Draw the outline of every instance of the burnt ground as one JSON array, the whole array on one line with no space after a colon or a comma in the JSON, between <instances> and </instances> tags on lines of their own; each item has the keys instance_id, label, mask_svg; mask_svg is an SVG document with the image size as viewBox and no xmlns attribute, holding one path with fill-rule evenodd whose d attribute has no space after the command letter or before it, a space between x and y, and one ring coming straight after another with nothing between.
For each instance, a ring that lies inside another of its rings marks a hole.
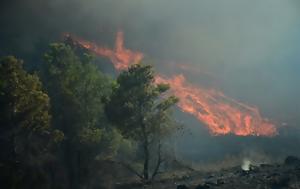
<instances>
[{"instance_id":1,"label":"burnt ground","mask_svg":"<svg viewBox=\"0 0 300 189\"><path fill-rule=\"evenodd\" d=\"M149 189L300 189L300 159L291 156L286 158L285 162L281 164L262 164L258 166L251 166L249 171L242 170L240 166L214 172L207 173L199 172L195 171L187 173L183 176L179 177L172 177L168 179L164 179L154 182L151 184L134 183L122 184L117 184L115 188L122 189L142 189L140 188Z\"/></svg>"}]
</instances>

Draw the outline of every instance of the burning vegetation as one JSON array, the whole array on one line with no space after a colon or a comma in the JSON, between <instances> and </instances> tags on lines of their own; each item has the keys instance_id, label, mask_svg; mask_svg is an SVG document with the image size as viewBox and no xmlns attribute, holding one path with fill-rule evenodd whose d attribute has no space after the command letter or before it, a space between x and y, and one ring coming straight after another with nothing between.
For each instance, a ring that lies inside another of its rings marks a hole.
<instances>
[{"instance_id":1,"label":"burning vegetation","mask_svg":"<svg viewBox=\"0 0 300 189\"><path fill-rule=\"evenodd\" d=\"M258 108L239 102L236 100L224 95L222 92L215 89L210 89L202 88L198 86L190 84L186 80L184 75L180 74L169 77L162 75L156 75L155 80L159 83L168 83L171 88L171 93L178 97L179 99L178 107L184 112L190 114L206 125L212 135L221 135L232 134L240 136L273 136L278 134L276 126L272 122L267 119L262 117ZM124 47L124 35L120 30L117 34L114 49L110 49L69 34L66 36L71 38L81 46L91 51L97 55L105 57L110 59L115 68L119 71L128 69L130 65L139 63L143 59L144 55L140 52L135 52Z\"/></svg>"},{"instance_id":2,"label":"burning vegetation","mask_svg":"<svg viewBox=\"0 0 300 189\"><path fill-rule=\"evenodd\" d=\"M143 58L143 54L139 52L134 52L129 49L124 48L124 36L123 32L119 31L116 36L115 47L116 48L112 49L106 47L98 46L97 44L88 41L76 36L69 33L63 34L66 38L70 37L76 42L83 47L90 50L91 51L99 56L102 56L107 58L111 61L115 68L115 69L120 70L119 71L128 69L131 65L139 63Z\"/></svg>"}]
</instances>

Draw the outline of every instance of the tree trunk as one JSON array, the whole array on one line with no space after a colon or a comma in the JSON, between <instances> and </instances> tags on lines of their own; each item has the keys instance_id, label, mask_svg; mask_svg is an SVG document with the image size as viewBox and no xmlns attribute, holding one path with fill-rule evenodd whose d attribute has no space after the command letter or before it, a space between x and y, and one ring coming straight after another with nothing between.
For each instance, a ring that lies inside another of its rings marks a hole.
<instances>
[{"instance_id":1,"label":"tree trunk","mask_svg":"<svg viewBox=\"0 0 300 189\"><path fill-rule=\"evenodd\" d=\"M144 157L145 155L144 164L144 171L143 169L144 179L147 180L149 179L148 171L149 173L149 155L148 142L146 139L144 142Z\"/></svg>"},{"instance_id":2,"label":"tree trunk","mask_svg":"<svg viewBox=\"0 0 300 189\"><path fill-rule=\"evenodd\" d=\"M155 177L158 173L160 166L162 162L161 153L161 142L159 139L158 144L158 153L157 151L158 156L157 159L158 157L157 162L155 168L151 177L151 180L154 180Z\"/></svg>"},{"instance_id":3,"label":"tree trunk","mask_svg":"<svg viewBox=\"0 0 300 189\"><path fill-rule=\"evenodd\" d=\"M149 144L148 137L147 135L145 126L143 124L142 128L143 136L143 140L144 156L144 160L143 175L145 180L148 180L149 178Z\"/></svg>"},{"instance_id":4,"label":"tree trunk","mask_svg":"<svg viewBox=\"0 0 300 189\"><path fill-rule=\"evenodd\" d=\"M77 152L77 177L76 175L78 182L77 180L78 188L80 188L82 182L81 177L81 153L79 149Z\"/></svg>"},{"instance_id":5,"label":"tree trunk","mask_svg":"<svg viewBox=\"0 0 300 189\"><path fill-rule=\"evenodd\" d=\"M69 178L69 183L70 189L79 189L79 185L78 168L78 161L77 150L75 149L73 149L72 144L71 146L70 141L66 141L66 147L64 153L65 159L64 159L67 166L66 167L68 172Z\"/></svg>"}]
</instances>

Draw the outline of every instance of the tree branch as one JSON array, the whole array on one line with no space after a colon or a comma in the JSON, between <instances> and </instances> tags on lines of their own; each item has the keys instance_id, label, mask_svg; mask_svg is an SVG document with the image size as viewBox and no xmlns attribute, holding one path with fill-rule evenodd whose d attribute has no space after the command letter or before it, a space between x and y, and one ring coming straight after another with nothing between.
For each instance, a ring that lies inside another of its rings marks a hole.
<instances>
[{"instance_id":1,"label":"tree branch","mask_svg":"<svg viewBox=\"0 0 300 189\"><path fill-rule=\"evenodd\" d=\"M144 179L143 175L140 174L133 168L128 164L123 162L119 162L113 161L114 162L121 165L127 169L131 172L135 174L137 176L142 179Z\"/></svg>"},{"instance_id":2,"label":"tree branch","mask_svg":"<svg viewBox=\"0 0 300 189\"><path fill-rule=\"evenodd\" d=\"M161 143L159 139L158 150L158 156L157 163L151 177L151 180L154 180L155 176L158 174L160 166L163 161L161 157Z\"/></svg>"}]
</instances>

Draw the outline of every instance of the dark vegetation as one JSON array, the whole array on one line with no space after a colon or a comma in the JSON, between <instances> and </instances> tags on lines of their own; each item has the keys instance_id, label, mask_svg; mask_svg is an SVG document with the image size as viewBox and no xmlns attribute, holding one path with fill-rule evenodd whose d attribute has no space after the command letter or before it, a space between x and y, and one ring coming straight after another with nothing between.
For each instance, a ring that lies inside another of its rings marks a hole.
<instances>
[{"instance_id":1,"label":"dark vegetation","mask_svg":"<svg viewBox=\"0 0 300 189\"><path fill-rule=\"evenodd\" d=\"M177 98L173 96L163 95L170 88L165 84L156 84L154 80L154 72L151 66L142 64L135 65L124 71L115 79L103 74L99 68L93 62L93 56L81 49L62 43L50 44L49 49L45 52L42 66L30 73L23 68L23 62L11 56L1 58L0 71L0 140L1 147L0 160L0 188L26 188L30 189L65 188L110 188L122 173L131 178L139 178L143 184L151 182L161 171L161 167L167 164L165 149L167 142L163 139L174 130L175 123L170 116L172 106L177 103Z\"/></svg>"}]
</instances>

